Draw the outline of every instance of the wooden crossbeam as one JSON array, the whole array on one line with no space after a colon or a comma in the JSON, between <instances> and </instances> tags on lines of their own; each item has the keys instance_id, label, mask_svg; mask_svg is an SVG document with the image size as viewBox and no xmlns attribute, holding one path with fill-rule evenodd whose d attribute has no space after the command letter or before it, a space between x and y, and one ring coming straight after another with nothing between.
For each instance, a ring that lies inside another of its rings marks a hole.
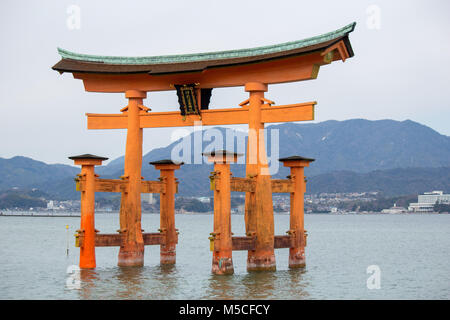
<instances>
[{"instance_id":1,"label":"wooden crossbeam","mask_svg":"<svg viewBox=\"0 0 450 320\"><path fill-rule=\"evenodd\" d=\"M249 178L232 177L230 183L230 190L233 192L254 192L255 190L255 182L253 179ZM218 184L219 183L215 184L218 185Z\"/></svg>"},{"instance_id":2,"label":"wooden crossbeam","mask_svg":"<svg viewBox=\"0 0 450 320\"><path fill-rule=\"evenodd\" d=\"M142 181L141 186L141 193L165 193L166 191L166 185L164 182L160 181Z\"/></svg>"},{"instance_id":3,"label":"wooden crossbeam","mask_svg":"<svg viewBox=\"0 0 450 320\"><path fill-rule=\"evenodd\" d=\"M128 183L126 180L112 179L97 179L99 178L95 179L95 192L127 192L128 187ZM76 181L76 190L79 191L85 191L86 185L86 181L82 178L77 180Z\"/></svg>"},{"instance_id":4,"label":"wooden crossbeam","mask_svg":"<svg viewBox=\"0 0 450 320\"><path fill-rule=\"evenodd\" d=\"M304 233L300 232L298 234L280 235L275 235L274 238L274 248L286 248L305 247L306 243Z\"/></svg>"},{"instance_id":5,"label":"wooden crossbeam","mask_svg":"<svg viewBox=\"0 0 450 320\"><path fill-rule=\"evenodd\" d=\"M272 181L271 179L272 193L289 193L294 192L294 189L293 184L291 180L273 179Z\"/></svg>"},{"instance_id":6,"label":"wooden crossbeam","mask_svg":"<svg viewBox=\"0 0 450 320\"><path fill-rule=\"evenodd\" d=\"M274 236L274 247L275 249L284 248L288 248L293 247L292 242L291 236L290 235L276 236L278 235Z\"/></svg>"},{"instance_id":7,"label":"wooden crossbeam","mask_svg":"<svg viewBox=\"0 0 450 320\"><path fill-rule=\"evenodd\" d=\"M256 244L256 238L254 237L244 236L242 237L232 237L232 249L233 251L244 250L255 250Z\"/></svg>"},{"instance_id":8,"label":"wooden crossbeam","mask_svg":"<svg viewBox=\"0 0 450 320\"><path fill-rule=\"evenodd\" d=\"M101 247L122 246L124 239L124 235L119 233L115 234L95 234L95 247ZM144 245L159 245L164 244L165 238L164 234L160 233L143 233ZM77 235L76 247L82 247L84 244L84 235L82 234ZM178 241L175 242L178 243Z\"/></svg>"},{"instance_id":9,"label":"wooden crossbeam","mask_svg":"<svg viewBox=\"0 0 450 320\"><path fill-rule=\"evenodd\" d=\"M230 192L255 192L255 184L256 184L255 180L250 178L232 177L230 183ZM289 193L294 192L294 188L293 184L291 180L273 179L271 182L272 193ZM220 178L216 178L214 185L215 190L219 190L219 182Z\"/></svg>"},{"instance_id":10,"label":"wooden crossbeam","mask_svg":"<svg viewBox=\"0 0 450 320\"><path fill-rule=\"evenodd\" d=\"M178 111L172 112L152 112L140 114L140 128L178 127L193 126L195 121L202 121L202 125L207 126L241 124L248 124L248 107L243 108L235 108L219 109L203 110L201 116L195 115L187 115L184 120ZM264 105L261 109L261 122L268 123L303 121L314 120L314 108L316 101L296 104L277 106ZM117 114L95 114L87 113L88 123L88 129L127 129L127 113Z\"/></svg>"},{"instance_id":11,"label":"wooden crossbeam","mask_svg":"<svg viewBox=\"0 0 450 320\"><path fill-rule=\"evenodd\" d=\"M95 182L95 192L127 192L128 186L128 182L125 180L103 179L96 179Z\"/></svg>"},{"instance_id":12,"label":"wooden crossbeam","mask_svg":"<svg viewBox=\"0 0 450 320\"><path fill-rule=\"evenodd\" d=\"M127 192L128 188L128 180L110 179L95 179L95 192ZM141 193L166 193L166 184L161 181L142 181L141 186ZM77 191L85 191L85 180L80 178L77 182ZM176 188L176 192L178 192L178 188Z\"/></svg>"},{"instance_id":13,"label":"wooden crossbeam","mask_svg":"<svg viewBox=\"0 0 450 320\"><path fill-rule=\"evenodd\" d=\"M292 234L290 235L274 235L274 248L276 249L297 247L306 246L303 234L299 234L299 238ZM232 237L232 251L249 250L255 250L256 242L256 237L244 236L242 237Z\"/></svg>"}]
</instances>

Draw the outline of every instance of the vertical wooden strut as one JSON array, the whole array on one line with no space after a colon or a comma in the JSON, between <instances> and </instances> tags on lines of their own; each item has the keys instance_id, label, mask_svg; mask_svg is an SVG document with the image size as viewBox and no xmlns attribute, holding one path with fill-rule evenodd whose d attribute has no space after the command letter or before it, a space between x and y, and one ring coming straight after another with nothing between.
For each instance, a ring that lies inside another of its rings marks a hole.
<instances>
[{"instance_id":1,"label":"vertical wooden strut","mask_svg":"<svg viewBox=\"0 0 450 320\"><path fill-rule=\"evenodd\" d=\"M124 236L124 241L119 251L118 262L118 266L143 266L144 262L144 245L141 226L141 182L142 152L142 130L140 127L140 108L143 98L146 98L146 92L135 90L128 90L124 94L129 100L126 112L128 124L125 157L124 174L123 179L128 180L128 192L123 192L122 195L120 213L120 231Z\"/></svg>"},{"instance_id":2,"label":"vertical wooden strut","mask_svg":"<svg viewBox=\"0 0 450 320\"><path fill-rule=\"evenodd\" d=\"M261 120L261 108L263 104L264 94L267 90L267 85L255 82L245 84L245 91L249 92L249 130L246 160L246 173L247 177L255 177L256 181L255 192L251 192L246 193L245 206L245 212L246 234L250 236L256 235L256 249L253 251L248 251L247 268L248 271L270 270L276 270L276 265L274 251L274 224L271 179L269 172L264 137L264 124Z\"/></svg>"},{"instance_id":3,"label":"vertical wooden strut","mask_svg":"<svg viewBox=\"0 0 450 320\"><path fill-rule=\"evenodd\" d=\"M94 219L95 205L95 176L94 165L101 165L103 160L109 159L88 154L84 155L69 157L69 159L74 160L76 165L81 165L81 175L78 177L84 181L84 188L81 192L81 224L78 233L84 237L83 245L80 248L80 258L79 267L85 269L96 268L95 247L95 223Z\"/></svg>"},{"instance_id":4,"label":"vertical wooden strut","mask_svg":"<svg viewBox=\"0 0 450 320\"><path fill-rule=\"evenodd\" d=\"M160 264L176 264L176 258L177 230L175 227L175 206L176 180L174 171L181 168L179 167L184 163L176 163L169 160L159 160L161 161L150 162L150 164L154 165L157 170L160 170L160 180L164 182L165 186L164 192L160 193L160 231L164 236L164 240L160 247Z\"/></svg>"},{"instance_id":5,"label":"vertical wooden strut","mask_svg":"<svg viewBox=\"0 0 450 320\"><path fill-rule=\"evenodd\" d=\"M232 244L231 221L231 194L230 183L231 179L230 162L236 162L239 154L223 151L214 151L203 155L208 156L209 161L214 162L214 175L212 180L214 188L214 231L211 235L211 239L214 243L212 264L212 274L233 274L234 270L232 258Z\"/></svg>"},{"instance_id":6,"label":"vertical wooden strut","mask_svg":"<svg viewBox=\"0 0 450 320\"><path fill-rule=\"evenodd\" d=\"M304 194L306 190L306 184L304 174L304 167L309 165L309 163L315 160L296 156L279 159L283 163L285 167L290 167L290 178L293 183L293 191L290 195L290 229L288 233L295 238L298 245L289 249L289 268L300 268L306 266L305 253L305 243L306 239L304 227Z\"/></svg>"}]
</instances>

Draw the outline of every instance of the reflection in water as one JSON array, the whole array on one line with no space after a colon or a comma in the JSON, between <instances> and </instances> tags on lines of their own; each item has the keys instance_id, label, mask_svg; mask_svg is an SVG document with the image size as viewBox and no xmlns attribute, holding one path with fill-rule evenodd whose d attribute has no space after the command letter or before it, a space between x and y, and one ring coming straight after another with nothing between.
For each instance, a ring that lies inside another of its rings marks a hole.
<instances>
[{"instance_id":1,"label":"reflection in water","mask_svg":"<svg viewBox=\"0 0 450 320\"><path fill-rule=\"evenodd\" d=\"M150 276L152 279L153 286L147 289L151 295L145 298L152 299L171 299L172 297L177 295L177 291L180 279L181 278L177 271L176 265L158 265L151 268L150 272Z\"/></svg>"},{"instance_id":2,"label":"reflection in water","mask_svg":"<svg viewBox=\"0 0 450 320\"><path fill-rule=\"evenodd\" d=\"M80 280L81 284L80 297L82 299L90 299L92 294L91 292L93 288L94 290L96 286L100 279L96 270L90 269L81 269L80 272Z\"/></svg>"},{"instance_id":3,"label":"reflection in water","mask_svg":"<svg viewBox=\"0 0 450 320\"><path fill-rule=\"evenodd\" d=\"M112 298L115 299L168 299L177 294L176 293L179 277L175 265L162 265L150 267L117 267L105 269L93 270L81 270L80 277L81 282L80 299L86 299Z\"/></svg>"},{"instance_id":4,"label":"reflection in water","mask_svg":"<svg viewBox=\"0 0 450 320\"><path fill-rule=\"evenodd\" d=\"M147 274L146 269L150 269L147 267L117 267L113 277L118 280L118 287L116 291L117 293L116 295L120 298L126 299L132 297L141 298L145 297L141 295L145 292L143 285L143 281L144 283Z\"/></svg>"},{"instance_id":5,"label":"reflection in water","mask_svg":"<svg viewBox=\"0 0 450 320\"><path fill-rule=\"evenodd\" d=\"M207 296L203 297L203 299L233 299L237 292L235 290L236 285L235 284L236 280L234 275L217 275L211 274L209 281L209 285L207 289Z\"/></svg>"},{"instance_id":6,"label":"reflection in water","mask_svg":"<svg viewBox=\"0 0 450 320\"><path fill-rule=\"evenodd\" d=\"M273 272L253 272L240 275L212 275L209 279L209 285L206 296L201 298L205 299L283 299L283 297L287 299L306 299L309 295L306 290L308 282L303 279L303 275L307 271L304 269L297 269L293 270L285 270Z\"/></svg>"},{"instance_id":7,"label":"reflection in water","mask_svg":"<svg viewBox=\"0 0 450 320\"><path fill-rule=\"evenodd\" d=\"M278 276L276 272L264 271L266 272L253 272L246 274L242 277L241 283L245 286L245 296L252 296L256 299L267 299L273 296L275 287L274 283Z\"/></svg>"},{"instance_id":8,"label":"reflection in water","mask_svg":"<svg viewBox=\"0 0 450 320\"><path fill-rule=\"evenodd\" d=\"M305 299L309 298L309 294L307 291L308 286L310 285L309 280L306 279L307 269L305 268L300 268L298 269L292 269L285 272L289 281L288 292L286 293L286 297L291 297L288 299Z\"/></svg>"}]
</instances>

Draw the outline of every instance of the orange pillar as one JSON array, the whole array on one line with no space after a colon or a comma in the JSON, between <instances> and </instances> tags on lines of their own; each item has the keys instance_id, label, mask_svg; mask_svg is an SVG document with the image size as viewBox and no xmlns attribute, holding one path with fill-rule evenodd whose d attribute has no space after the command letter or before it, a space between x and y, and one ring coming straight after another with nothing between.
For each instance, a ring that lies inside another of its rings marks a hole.
<instances>
[{"instance_id":1,"label":"orange pillar","mask_svg":"<svg viewBox=\"0 0 450 320\"><path fill-rule=\"evenodd\" d=\"M120 213L120 231L124 239L123 245L119 248L118 266L143 266L144 262L144 245L141 226L141 191L142 143L142 130L140 126L140 112L143 98L146 98L146 92L135 90L129 90L124 93L129 102L126 111L128 124L125 157L124 174L123 179L128 180L128 190L122 194Z\"/></svg>"},{"instance_id":2,"label":"orange pillar","mask_svg":"<svg viewBox=\"0 0 450 320\"><path fill-rule=\"evenodd\" d=\"M306 239L304 225L304 194L306 190L306 186L304 174L304 167L309 166L310 161L311 162L315 160L298 156L293 156L291 157L279 159L286 167L290 167L290 178L293 184L293 191L290 195L291 202L290 205L290 229L288 232L295 240L295 246L289 249L289 268L299 268L304 267L306 263L305 258L305 249Z\"/></svg>"},{"instance_id":3,"label":"orange pillar","mask_svg":"<svg viewBox=\"0 0 450 320\"><path fill-rule=\"evenodd\" d=\"M271 178L269 174L268 164L264 138L264 123L261 122L261 107L263 103L264 94L267 90L267 84L253 82L245 84L245 91L249 92L249 134L247 148L246 163L246 173L247 177L255 177L256 183L255 192L246 194L245 205L245 212L246 232L248 236L256 235L256 250L252 251L248 251L247 268L248 271L270 270L276 270L274 250L274 225L273 208L271 184Z\"/></svg>"},{"instance_id":4,"label":"orange pillar","mask_svg":"<svg viewBox=\"0 0 450 320\"><path fill-rule=\"evenodd\" d=\"M214 242L212 265L212 274L233 274L234 270L232 258L232 244L231 221L231 192L230 183L231 179L230 162L236 162L238 154L225 151L214 151L203 155L208 156L208 160L214 163L214 231L211 235Z\"/></svg>"},{"instance_id":5,"label":"orange pillar","mask_svg":"<svg viewBox=\"0 0 450 320\"><path fill-rule=\"evenodd\" d=\"M88 154L84 154L86 155L74 156L68 158L75 161L75 165L81 165L81 177L84 187L81 191L81 222L79 234L84 237L83 246L80 247L80 258L79 267L85 269L91 269L96 267L95 250L95 223L94 219L95 205L95 178L94 165L101 165L103 160L109 159Z\"/></svg>"},{"instance_id":6,"label":"orange pillar","mask_svg":"<svg viewBox=\"0 0 450 320\"><path fill-rule=\"evenodd\" d=\"M171 160L159 160L161 161L150 162L150 164L154 165L157 170L160 170L160 180L165 183L165 192L160 194L160 231L164 236L164 241L160 248L160 264L176 264L176 258L177 230L175 227L175 194L177 190L176 180L174 171L181 168L179 167L184 163L176 163Z\"/></svg>"}]
</instances>

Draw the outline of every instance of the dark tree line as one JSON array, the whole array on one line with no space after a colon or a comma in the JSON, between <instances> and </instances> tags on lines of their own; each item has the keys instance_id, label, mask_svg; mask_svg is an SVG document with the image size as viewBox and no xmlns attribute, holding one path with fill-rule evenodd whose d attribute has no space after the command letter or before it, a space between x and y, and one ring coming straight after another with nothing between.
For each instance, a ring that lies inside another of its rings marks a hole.
<instances>
[{"instance_id":1,"label":"dark tree line","mask_svg":"<svg viewBox=\"0 0 450 320\"><path fill-rule=\"evenodd\" d=\"M450 213L450 204L436 202L434 206L434 211L437 212L441 213L445 212Z\"/></svg>"}]
</instances>

